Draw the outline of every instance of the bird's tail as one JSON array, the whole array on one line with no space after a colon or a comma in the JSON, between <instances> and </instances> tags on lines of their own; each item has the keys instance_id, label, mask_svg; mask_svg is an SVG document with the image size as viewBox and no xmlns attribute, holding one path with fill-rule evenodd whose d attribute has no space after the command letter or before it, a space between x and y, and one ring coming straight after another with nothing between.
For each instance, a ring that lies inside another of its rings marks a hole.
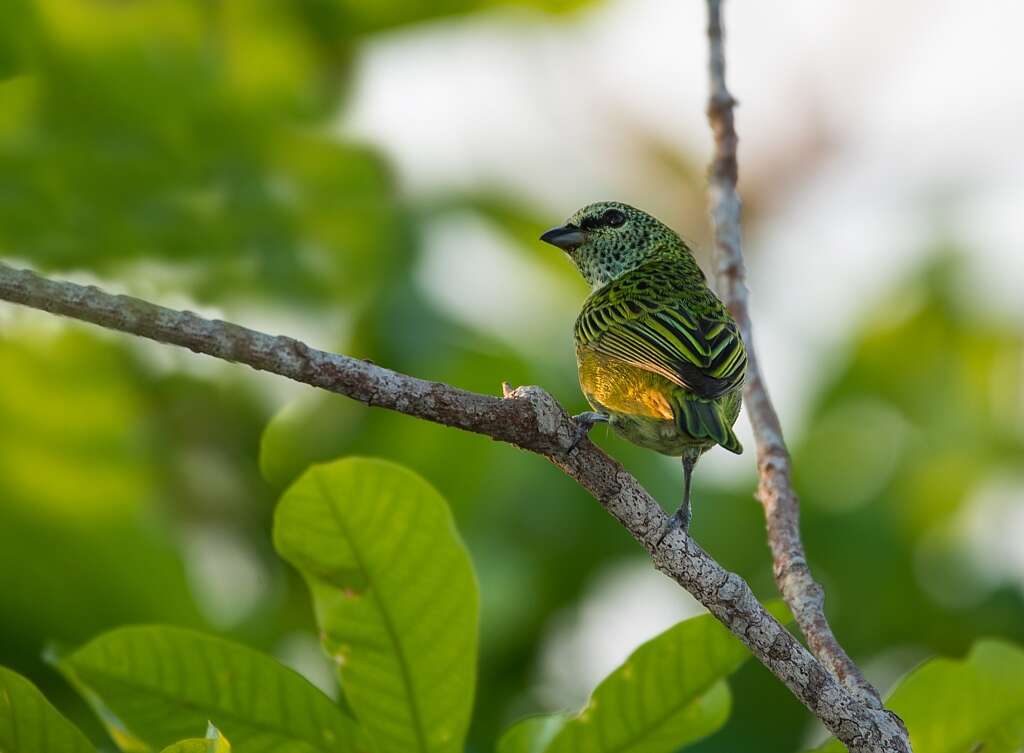
<instances>
[{"instance_id":1,"label":"bird's tail","mask_svg":"<svg viewBox=\"0 0 1024 753\"><path fill-rule=\"evenodd\" d=\"M678 390L673 396L672 401L676 424L680 430L697 439L708 438L733 453L741 454L743 449L723 411L722 407L717 401L700 398Z\"/></svg>"}]
</instances>

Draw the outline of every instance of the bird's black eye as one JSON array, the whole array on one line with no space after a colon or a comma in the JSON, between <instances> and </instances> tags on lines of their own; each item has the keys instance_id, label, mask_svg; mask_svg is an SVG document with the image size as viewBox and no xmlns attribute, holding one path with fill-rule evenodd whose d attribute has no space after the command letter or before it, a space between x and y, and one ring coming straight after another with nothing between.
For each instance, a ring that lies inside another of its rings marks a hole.
<instances>
[{"instance_id":1,"label":"bird's black eye","mask_svg":"<svg viewBox=\"0 0 1024 753\"><path fill-rule=\"evenodd\" d=\"M616 209L608 209L602 216L602 224L612 227L619 227L626 223L626 217L624 213Z\"/></svg>"}]
</instances>

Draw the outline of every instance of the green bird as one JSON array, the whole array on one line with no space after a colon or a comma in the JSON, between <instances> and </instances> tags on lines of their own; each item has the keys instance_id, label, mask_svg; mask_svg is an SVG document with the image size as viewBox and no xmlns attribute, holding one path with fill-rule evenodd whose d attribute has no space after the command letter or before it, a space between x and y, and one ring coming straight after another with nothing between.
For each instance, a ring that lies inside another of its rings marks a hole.
<instances>
[{"instance_id":1,"label":"green bird","mask_svg":"<svg viewBox=\"0 0 1024 753\"><path fill-rule=\"evenodd\" d=\"M684 482L683 502L671 520L671 528L688 529L691 516L690 492L692 471L699 457L717 444L738 455L743 450L732 429L740 410L747 360L742 338L731 314L712 291L686 243L666 225L636 208L615 201L590 204L572 215L566 223L543 234L541 240L564 250L592 288L575 323L574 337L581 388L594 411L574 416L584 436L596 422L607 422L622 437L642 447L682 459Z\"/></svg>"}]
</instances>

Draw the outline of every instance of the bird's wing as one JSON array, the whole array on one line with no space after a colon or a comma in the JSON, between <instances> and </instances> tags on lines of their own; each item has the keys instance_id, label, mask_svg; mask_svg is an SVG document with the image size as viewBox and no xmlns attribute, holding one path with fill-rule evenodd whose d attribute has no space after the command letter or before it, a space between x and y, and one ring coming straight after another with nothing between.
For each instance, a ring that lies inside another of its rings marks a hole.
<instances>
[{"instance_id":1,"label":"bird's wing","mask_svg":"<svg viewBox=\"0 0 1024 753\"><path fill-rule=\"evenodd\" d=\"M699 397L711 399L720 396L742 384L747 360L742 340L734 321L718 300L708 291L693 292L694 281L670 262L656 261L642 266L611 282L591 295L576 321L575 335L578 345L591 348L640 368L660 374Z\"/></svg>"}]
</instances>

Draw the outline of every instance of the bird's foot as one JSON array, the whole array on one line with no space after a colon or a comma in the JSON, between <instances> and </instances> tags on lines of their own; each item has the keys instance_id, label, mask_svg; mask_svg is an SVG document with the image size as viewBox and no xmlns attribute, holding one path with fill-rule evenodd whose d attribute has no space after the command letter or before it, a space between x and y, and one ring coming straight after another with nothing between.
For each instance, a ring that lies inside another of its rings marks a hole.
<instances>
[{"instance_id":1,"label":"bird's foot","mask_svg":"<svg viewBox=\"0 0 1024 753\"><path fill-rule=\"evenodd\" d=\"M688 531L692 515L690 505L684 504L670 517L664 530L661 534L657 542L659 549L665 538L671 533L677 530L681 530L688 535Z\"/></svg>"},{"instance_id":2,"label":"bird's foot","mask_svg":"<svg viewBox=\"0 0 1024 753\"><path fill-rule=\"evenodd\" d=\"M573 451L578 445L589 433L597 423L607 423L611 420L608 415L591 411L586 411L571 417L576 429L576 435L568 449L569 452Z\"/></svg>"}]
</instances>

